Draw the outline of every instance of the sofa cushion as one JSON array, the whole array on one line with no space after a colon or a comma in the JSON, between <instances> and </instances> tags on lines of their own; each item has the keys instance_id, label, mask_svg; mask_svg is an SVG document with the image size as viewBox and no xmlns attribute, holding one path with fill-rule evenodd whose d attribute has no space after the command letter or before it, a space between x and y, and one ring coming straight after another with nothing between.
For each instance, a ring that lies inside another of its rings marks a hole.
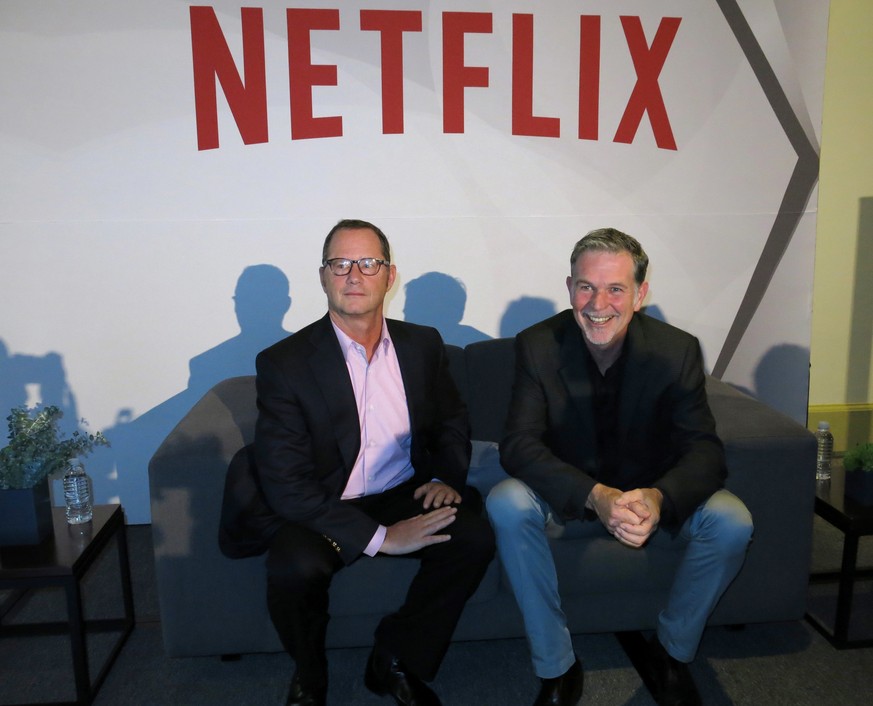
<instances>
[{"instance_id":1,"label":"sofa cushion","mask_svg":"<svg viewBox=\"0 0 873 706\"><path fill-rule=\"evenodd\" d=\"M514 339L504 338L470 344L465 348L466 366L466 389L462 394L469 408L472 438L499 442L503 434L511 396L515 369L515 358Z\"/></svg>"},{"instance_id":2,"label":"sofa cushion","mask_svg":"<svg viewBox=\"0 0 873 706\"><path fill-rule=\"evenodd\" d=\"M493 486L509 477L501 465L499 459L499 448L497 443L492 441L472 440L472 455L467 480L467 484L476 488L481 494L484 500Z\"/></svg>"},{"instance_id":3,"label":"sofa cushion","mask_svg":"<svg viewBox=\"0 0 873 706\"><path fill-rule=\"evenodd\" d=\"M600 593L631 593L653 591L669 588L686 542L660 530L643 549L634 549L621 544L608 534L598 520L586 520L569 522L563 537L549 541L555 561L561 594L565 596Z\"/></svg>"}]
</instances>

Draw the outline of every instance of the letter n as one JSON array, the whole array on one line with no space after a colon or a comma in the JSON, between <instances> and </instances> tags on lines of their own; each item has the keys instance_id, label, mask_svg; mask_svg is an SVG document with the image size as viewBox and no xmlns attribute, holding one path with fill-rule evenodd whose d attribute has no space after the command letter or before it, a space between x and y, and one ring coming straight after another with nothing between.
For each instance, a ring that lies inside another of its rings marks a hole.
<instances>
[{"instance_id":1,"label":"letter n","mask_svg":"<svg viewBox=\"0 0 873 706\"><path fill-rule=\"evenodd\" d=\"M245 82L241 78L212 7L191 6L190 13L193 62L195 106L198 150L214 149L219 147L216 81L220 82L226 99L245 145L268 142L267 101L263 12L262 8L241 8L243 59Z\"/></svg>"}]
</instances>

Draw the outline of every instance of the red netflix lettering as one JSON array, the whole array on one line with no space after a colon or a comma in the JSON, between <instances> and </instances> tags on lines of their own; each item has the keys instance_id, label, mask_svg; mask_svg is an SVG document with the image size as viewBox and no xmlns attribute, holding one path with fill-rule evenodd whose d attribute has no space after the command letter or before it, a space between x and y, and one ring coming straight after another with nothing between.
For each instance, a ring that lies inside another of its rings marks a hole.
<instances>
[{"instance_id":1,"label":"red netflix lettering","mask_svg":"<svg viewBox=\"0 0 873 706\"><path fill-rule=\"evenodd\" d=\"M219 147L217 89L220 84L244 145L268 142L267 93L263 9L241 8L242 74L234 60L212 7L190 7L197 141L200 151ZM312 64L312 33L319 30L336 31L340 30L340 10L286 8L291 140L343 136L343 116L314 117L313 86L338 86L338 66ZM616 143L633 143L644 115L648 115L658 148L676 151L677 147L659 81L682 18L662 18L649 46L639 16L619 17L637 78L613 138ZM467 66L465 60L465 43L467 34L492 34L493 15L485 12L446 12L442 13L443 131L448 134L465 132L465 88L489 88L490 70L487 66ZM423 31L423 13L418 10L360 10L360 30L379 32L381 47L382 134L404 133L403 43L407 33ZM512 14L511 129L513 135L560 138L560 118L534 115L534 14ZM581 15L579 27L578 139L599 140L602 37L600 16Z\"/></svg>"},{"instance_id":2,"label":"red netflix lettering","mask_svg":"<svg viewBox=\"0 0 873 706\"><path fill-rule=\"evenodd\" d=\"M533 62L534 58L533 45L534 32L533 25L533 14L513 14L512 70L512 135L560 137L560 122L559 118L539 117L533 115Z\"/></svg>"},{"instance_id":3,"label":"red netflix lettering","mask_svg":"<svg viewBox=\"0 0 873 706\"><path fill-rule=\"evenodd\" d=\"M337 67L333 65L312 65L311 60L311 30L339 30L339 11L330 9L287 9L288 60L291 113L291 139L306 139L342 136L342 116L313 117L312 86L337 86Z\"/></svg>"},{"instance_id":4,"label":"red netflix lettering","mask_svg":"<svg viewBox=\"0 0 873 706\"><path fill-rule=\"evenodd\" d=\"M382 124L383 134L396 134L404 132L403 100L403 32L422 32L422 13L418 11L360 10L360 28L365 31L379 31L381 36L382 94Z\"/></svg>"},{"instance_id":5,"label":"red netflix lettering","mask_svg":"<svg viewBox=\"0 0 873 706\"><path fill-rule=\"evenodd\" d=\"M243 59L245 82L240 77L212 7L190 7L190 13L197 140L199 150L216 149L219 145L216 80L220 83L244 145L268 142L267 104L263 11L259 8L241 8Z\"/></svg>"},{"instance_id":6,"label":"red netflix lettering","mask_svg":"<svg viewBox=\"0 0 873 706\"><path fill-rule=\"evenodd\" d=\"M600 58L601 52L601 25L599 16L590 16L582 15L580 19L580 50L578 134L579 139L597 140L599 131Z\"/></svg>"},{"instance_id":7,"label":"red netflix lettering","mask_svg":"<svg viewBox=\"0 0 873 706\"><path fill-rule=\"evenodd\" d=\"M647 45L640 18L632 16L622 16L621 21L637 76L637 81L615 134L614 141L622 143L632 143L644 112L648 112L657 145L663 149L677 149L664 102L658 83L658 79L682 18L662 18L651 47Z\"/></svg>"},{"instance_id":8,"label":"red netflix lettering","mask_svg":"<svg viewBox=\"0 0 873 706\"><path fill-rule=\"evenodd\" d=\"M485 67L469 67L464 65L464 38L467 33L492 33L492 14L486 13L446 12L443 16L443 127L445 133L464 133L464 87L489 87L489 69Z\"/></svg>"}]
</instances>

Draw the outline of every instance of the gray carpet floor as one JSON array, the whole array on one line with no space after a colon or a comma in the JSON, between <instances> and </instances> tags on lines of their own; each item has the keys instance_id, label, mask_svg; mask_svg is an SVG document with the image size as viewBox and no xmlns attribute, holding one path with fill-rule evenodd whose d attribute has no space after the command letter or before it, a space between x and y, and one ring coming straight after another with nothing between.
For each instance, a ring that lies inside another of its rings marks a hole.
<instances>
[{"instance_id":1,"label":"gray carpet floor","mask_svg":"<svg viewBox=\"0 0 873 706\"><path fill-rule=\"evenodd\" d=\"M868 704L873 698L873 648L836 650L805 621L750 625L743 629L709 628L691 670L707 706L726 704L813 706ZM97 706L283 705L292 668L290 659L284 654L247 654L237 661L224 662L217 658L170 658L164 655L152 557L151 530L148 526L128 526L137 624L93 703ZM532 704L538 689L524 640L453 643L434 686L446 706L508 706ZM74 699L68 642L62 637L6 637L0 640L0 704ZM613 634L574 636L574 643L587 671L582 704L646 706L654 703ZM368 648L329 650L330 678L329 704L339 706L389 704L390 700L376 697L365 689L362 677ZM841 534L816 518L812 571L835 570L839 565ZM88 617L118 614L121 601L105 592L100 563L84 585ZM858 583L853 620L853 632L873 638L873 580ZM22 622L63 609L63 596L53 588L36 593L11 619ZM810 605L826 614L834 602L835 588L816 584L810 588ZM112 636L98 636L89 642L92 669L110 649ZM862 540L860 565L873 566L873 537Z\"/></svg>"}]
</instances>

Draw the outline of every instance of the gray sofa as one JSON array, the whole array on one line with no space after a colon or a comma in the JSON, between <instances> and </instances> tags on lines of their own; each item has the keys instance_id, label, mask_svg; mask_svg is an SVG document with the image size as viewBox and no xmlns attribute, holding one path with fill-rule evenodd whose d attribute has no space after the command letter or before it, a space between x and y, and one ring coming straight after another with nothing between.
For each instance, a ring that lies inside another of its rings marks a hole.
<instances>
[{"instance_id":1,"label":"gray sofa","mask_svg":"<svg viewBox=\"0 0 873 706\"><path fill-rule=\"evenodd\" d=\"M151 508L156 568L165 649L170 656L219 655L282 650L266 610L264 556L231 561L220 553L217 541L225 473L233 454L252 441L256 414L254 377L239 377L222 381L204 396L168 436L150 461ZM812 434L800 425L716 379L707 378L709 400L725 445L729 475L726 486L745 501L755 520L755 534L746 563L711 617L710 624L739 624L799 619L804 614L811 547L814 489L815 442ZM553 543L564 606L572 633L626 631L653 628L680 555L676 548L629 549L595 531L595 524L575 522L562 539ZM501 435L512 385L514 350L511 338L471 344L464 349L447 345L453 374L470 410L474 451L469 481L484 493L501 477L496 444ZM363 558L339 573L332 586L328 646L367 646L378 620L401 603L417 562L387 557ZM456 633L456 640L488 639L523 636L523 627L512 595L496 558L464 612Z\"/></svg>"}]
</instances>

